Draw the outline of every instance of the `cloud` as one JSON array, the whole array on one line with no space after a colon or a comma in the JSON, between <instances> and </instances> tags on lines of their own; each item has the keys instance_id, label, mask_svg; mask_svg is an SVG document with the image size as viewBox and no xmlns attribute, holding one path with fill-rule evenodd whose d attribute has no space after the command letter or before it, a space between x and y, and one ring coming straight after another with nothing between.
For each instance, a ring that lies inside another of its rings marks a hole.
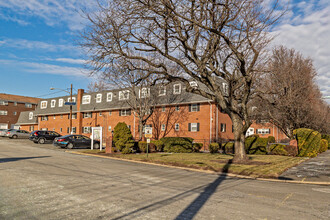
<instances>
[{"instance_id":1,"label":"cloud","mask_svg":"<svg viewBox=\"0 0 330 220\"><path fill-rule=\"evenodd\" d=\"M55 59L51 59L51 60L61 62L73 64L85 64L86 62L86 60L80 59L64 58L59 58Z\"/></svg>"},{"instance_id":2,"label":"cloud","mask_svg":"<svg viewBox=\"0 0 330 220\"><path fill-rule=\"evenodd\" d=\"M42 63L30 62L14 60L6 60L2 59L1 61L0 59L0 64L10 66L8 67L13 67L18 68L26 72L31 73L45 74L60 75L69 76L84 77L88 77L86 70L85 70L81 68L71 67L56 65Z\"/></svg>"},{"instance_id":3,"label":"cloud","mask_svg":"<svg viewBox=\"0 0 330 220\"><path fill-rule=\"evenodd\" d=\"M289 6L290 10L287 16L276 29L271 33L278 36L273 40L273 45L284 45L289 48L293 48L302 53L305 57L309 57L314 61L314 65L318 73L316 81L319 86L322 93L326 96L330 96L330 43L329 39L330 33L330 1L303 1L298 4L293 3Z\"/></svg>"}]
</instances>

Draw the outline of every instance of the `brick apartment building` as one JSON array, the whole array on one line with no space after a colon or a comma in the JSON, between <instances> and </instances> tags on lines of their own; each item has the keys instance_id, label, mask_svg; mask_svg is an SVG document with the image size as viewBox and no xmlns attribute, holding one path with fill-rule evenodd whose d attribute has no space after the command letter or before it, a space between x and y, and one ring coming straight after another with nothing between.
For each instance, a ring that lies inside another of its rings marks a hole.
<instances>
[{"instance_id":1,"label":"brick apartment building","mask_svg":"<svg viewBox=\"0 0 330 220\"><path fill-rule=\"evenodd\" d=\"M35 110L38 103L40 99L31 97L21 96L8 94L0 93L0 129L14 128L16 123L17 123L19 116L21 112Z\"/></svg>"},{"instance_id":2,"label":"brick apartment building","mask_svg":"<svg viewBox=\"0 0 330 220\"><path fill-rule=\"evenodd\" d=\"M220 107L214 102L196 94L187 93L183 84L179 83L173 83L164 87L160 87L151 93L156 95L157 102L152 117L149 118L145 126L153 126L153 138L160 138L164 136L172 137L174 136L189 137L193 138L195 142L203 142L204 146L213 141L226 140L232 140L234 136L232 122L229 116L221 111ZM76 103L72 109L72 129L73 133L91 135L91 127L103 127L104 137L110 137L112 129L120 122L125 122L131 130L133 136L136 140L139 139L139 121L128 103L132 96L130 90L115 90L89 93L85 93L83 89L79 89L77 94L73 95L72 102ZM64 104L71 101L69 96L60 97L40 100L36 110L23 114L19 121L22 129L31 131L36 129L55 131L63 135L69 134L69 128L70 124L69 115L69 106ZM266 137L274 133L273 128L258 126L257 131L263 131L259 134ZM146 95L150 94L150 90L143 88L135 93Z\"/></svg>"}]
</instances>

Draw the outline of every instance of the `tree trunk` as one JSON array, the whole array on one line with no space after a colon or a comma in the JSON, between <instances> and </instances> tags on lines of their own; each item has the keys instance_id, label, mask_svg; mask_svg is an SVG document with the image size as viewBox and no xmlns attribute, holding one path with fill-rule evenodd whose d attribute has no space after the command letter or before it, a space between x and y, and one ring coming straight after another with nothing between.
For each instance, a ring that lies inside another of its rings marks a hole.
<instances>
[{"instance_id":1,"label":"tree trunk","mask_svg":"<svg viewBox=\"0 0 330 220\"><path fill-rule=\"evenodd\" d=\"M143 119L139 118L139 140L142 140L143 136L143 125L142 120Z\"/></svg>"},{"instance_id":2,"label":"tree trunk","mask_svg":"<svg viewBox=\"0 0 330 220\"><path fill-rule=\"evenodd\" d=\"M243 122L237 115L232 115L232 119L234 131L234 144L235 154L233 160L235 162L243 162L248 160L245 150L245 133L244 129Z\"/></svg>"}]
</instances>

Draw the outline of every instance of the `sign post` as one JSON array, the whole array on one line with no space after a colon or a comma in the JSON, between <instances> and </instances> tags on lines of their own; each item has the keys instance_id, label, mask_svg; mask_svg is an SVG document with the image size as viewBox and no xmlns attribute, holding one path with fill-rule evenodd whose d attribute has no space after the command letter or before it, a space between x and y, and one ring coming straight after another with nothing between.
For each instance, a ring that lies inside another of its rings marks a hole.
<instances>
[{"instance_id":1,"label":"sign post","mask_svg":"<svg viewBox=\"0 0 330 220\"><path fill-rule=\"evenodd\" d=\"M91 143L91 147L92 151L93 149L94 140L100 140L100 152L102 149L102 141L103 137L102 136L102 127L92 127Z\"/></svg>"},{"instance_id":2,"label":"sign post","mask_svg":"<svg viewBox=\"0 0 330 220\"><path fill-rule=\"evenodd\" d=\"M148 154L149 148L150 138L152 138L152 127L145 127L145 136L147 139L147 157L148 159Z\"/></svg>"}]
</instances>

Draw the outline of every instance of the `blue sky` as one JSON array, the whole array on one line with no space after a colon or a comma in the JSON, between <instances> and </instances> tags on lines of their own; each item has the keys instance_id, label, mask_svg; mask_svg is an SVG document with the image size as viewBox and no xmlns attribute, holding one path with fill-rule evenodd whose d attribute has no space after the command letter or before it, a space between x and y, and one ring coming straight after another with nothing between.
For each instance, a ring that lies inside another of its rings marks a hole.
<instances>
[{"instance_id":1,"label":"blue sky","mask_svg":"<svg viewBox=\"0 0 330 220\"><path fill-rule=\"evenodd\" d=\"M81 88L85 89L92 79L87 76L87 72L83 67L85 56L76 44L79 33L85 26L86 21L78 11L83 8L91 10L96 7L94 0L6 0L0 0L0 93L5 93L38 97L46 98L65 94L49 90L50 87L65 89L72 83L75 89ZM314 0L304 1L296 0L290 2L288 12L282 21L274 30L272 34L276 35L272 45L284 44L301 52L304 56L312 58L318 74L317 82L323 94L329 96L330 92L330 0Z\"/></svg>"}]
</instances>

